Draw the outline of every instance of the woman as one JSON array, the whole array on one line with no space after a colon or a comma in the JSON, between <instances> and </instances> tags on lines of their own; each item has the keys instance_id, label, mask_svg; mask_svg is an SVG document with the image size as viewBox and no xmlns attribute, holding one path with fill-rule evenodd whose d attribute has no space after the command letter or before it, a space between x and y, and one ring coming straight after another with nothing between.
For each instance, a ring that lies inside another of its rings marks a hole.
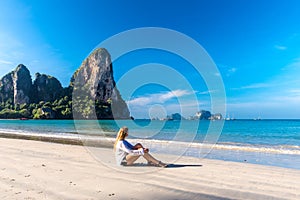
<instances>
[{"instance_id":1,"label":"woman","mask_svg":"<svg viewBox=\"0 0 300 200\"><path fill-rule=\"evenodd\" d=\"M127 140L124 139L128 136L128 129L127 127L123 127L119 130L114 146L114 152L115 150L117 164L121 165L125 165L129 166L134 164L133 163L141 156L142 156L147 160L149 165L155 165L161 167L167 167L167 164L163 163L164 162L159 161L149 154L149 149L144 147L139 143L133 146L134 145L130 144Z\"/></svg>"}]
</instances>

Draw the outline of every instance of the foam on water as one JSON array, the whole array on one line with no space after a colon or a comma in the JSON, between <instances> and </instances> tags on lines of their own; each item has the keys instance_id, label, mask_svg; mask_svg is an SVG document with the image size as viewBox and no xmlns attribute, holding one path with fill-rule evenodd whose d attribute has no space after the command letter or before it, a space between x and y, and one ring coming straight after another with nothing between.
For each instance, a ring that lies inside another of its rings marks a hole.
<instances>
[{"instance_id":1,"label":"foam on water","mask_svg":"<svg viewBox=\"0 0 300 200\"><path fill-rule=\"evenodd\" d=\"M135 143L139 142L143 141L142 142L155 148L157 147L164 146L174 145L178 148L192 148L200 150L201 149L205 149L209 148L221 150L232 150L236 151L255 152L268 153L281 154L300 155L300 146L290 145L286 145L270 146L268 147L260 145L252 146L248 144L234 143L227 144L225 143L215 144L193 143L189 143L177 141L152 140L142 139L144 140L138 139L130 139Z\"/></svg>"},{"instance_id":2,"label":"foam on water","mask_svg":"<svg viewBox=\"0 0 300 200\"><path fill-rule=\"evenodd\" d=\"M240 121L238 120L226 122L220 137L216 144L203 143L203 139L207 133L207 128L210 122L208 121L201 122L197 134L188 128L199 121L183 121L185 129L178 134L178 121L159 122L159 121L151 123L155 126L161 126L161 123L165 123L164 128L159 132L155 134L151 133L158 127L153 128L146 125L150 122L148 121L139 121L139 126L134 128L130 126L131 139L129 136L129 141L133 143L141 142L146 146L150 148L152 153L161 153L174 154L179 156L185 155L202 158L205 157L209 158L244 162L244 161L261 164L295 168L300 170L300 121L291 120L260 121ZM70 140L80 140L87 145L104 146L111 147L119 127L112 121L99 121L100 126L97 123L88 121L80 121L76 128L71 120L28 120L24 121L14 120L0 120L0 134L11 134L29 136L39 137ZM189 141L184 141L188 138L192 138L191 135L195 135L194 139ZM126 125L128 121L125 120L121 122ZM217 121L212 123L218 123Z\"/></svg>"}]
</instances>

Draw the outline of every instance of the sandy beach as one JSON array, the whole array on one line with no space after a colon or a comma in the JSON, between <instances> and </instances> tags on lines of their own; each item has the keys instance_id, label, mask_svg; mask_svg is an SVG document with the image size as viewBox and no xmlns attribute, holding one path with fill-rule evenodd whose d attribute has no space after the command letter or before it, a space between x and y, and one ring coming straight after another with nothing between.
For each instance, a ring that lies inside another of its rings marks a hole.
<instances>
[{"instance_id":1,"label":"sandy beach","mask_svg":"<svg viewBox=\"0 0 300 200\"><path fill-rule=\"evenodd\" d=\"M233 199L300 199L300 171L283 168L242 163L184 157L178 159L168 168L159 168L147 166L141 157L138 161L139 165L132 167L117 167L113 158L109 158L113 149L103 148L97 148L103 157L104 163L93 155L90 150L83 146L51 143L36 141L0 138L0 199L118 199ZM161 160L173 160L170 155L154 155Z\"/></svg>"}]
</instances>

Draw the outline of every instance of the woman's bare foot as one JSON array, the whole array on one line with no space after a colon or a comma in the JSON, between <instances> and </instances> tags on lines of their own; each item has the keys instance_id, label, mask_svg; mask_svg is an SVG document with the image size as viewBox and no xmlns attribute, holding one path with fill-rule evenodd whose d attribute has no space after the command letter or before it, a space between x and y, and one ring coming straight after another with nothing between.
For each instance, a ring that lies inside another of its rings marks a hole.
<instances>
[{"instance_id":1,"label":"woman's bare foot","mask_svg":"<svg viewBox=\"0 0 300 200\"><path fill-rule=\"evenodd\" d=\"M159 167L163 167L164 168L168 166L168 164L164 163L160 161L159 161L158 165Z\"/></svg>"}]
</instances>

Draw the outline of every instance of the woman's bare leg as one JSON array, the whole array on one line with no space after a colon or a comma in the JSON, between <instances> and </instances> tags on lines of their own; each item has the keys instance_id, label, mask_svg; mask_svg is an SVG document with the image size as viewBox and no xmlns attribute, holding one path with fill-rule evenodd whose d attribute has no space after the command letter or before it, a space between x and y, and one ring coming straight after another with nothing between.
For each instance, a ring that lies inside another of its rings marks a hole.
<instances>
[{"instance_id":1,"label":"woman's bare leg","mask_svg":"<svg viewBox=\"0 0 300 200\"><path fill-rule=\"evenodd\" d=\"M144 153L143 157L149 162L147 163L152 163L161 167L167 167L167 164L164 163L154 158L151 154L147 153ZM137 156L131 155L127 155L126 158L127 165L131 165L140 157L139 155Z\"/></svg>"},{"instance_id":2,"label":"woman's bare leg","mask_svg":"<svg viewBox=\"0 0 300 200\"><path fill-rule=\"evenodd\" d=\"M159 164L160 161L154 158L151 154L147 153L144 153L143 157L149 162L151 162L155 164Z\"/></svg>"},{"instance_id":3,"label":"woman's bare leg","mask_svg":"<svg viewBox=\"0 0 300 200\"><path fill-rule=\"evenodd\" d=\"M127 155L126 158L127 165L131 165L141 156L137 155L139 156Z\"/></svg>"},{"instance_id":4,"label":"woman's bare leg","mask_svg":"<svg viewBox=\"0 0 300 200\"><path fill-rule=\"evenodd\" d=\"M151 162L155 164L159 164L159 161L152 156L152 155L148 153L144 153L143 157L149 162ZM127 155L126 158L127 164L130 165L134 163L140 156Z\"/></svg>"},{"instance_id":5,"label":"woman's bare leg","mask_svg":"<svg viewBox=\"0 0 300 200\"><path fill-rule=\"evenodd\" d=\"M158 166L163 167L167 167L168 165L156 159L150 154L147 152L148 153L144 153L143 157L149 162L147 163L152 163Z\"/></svg>"}]
</instances>

